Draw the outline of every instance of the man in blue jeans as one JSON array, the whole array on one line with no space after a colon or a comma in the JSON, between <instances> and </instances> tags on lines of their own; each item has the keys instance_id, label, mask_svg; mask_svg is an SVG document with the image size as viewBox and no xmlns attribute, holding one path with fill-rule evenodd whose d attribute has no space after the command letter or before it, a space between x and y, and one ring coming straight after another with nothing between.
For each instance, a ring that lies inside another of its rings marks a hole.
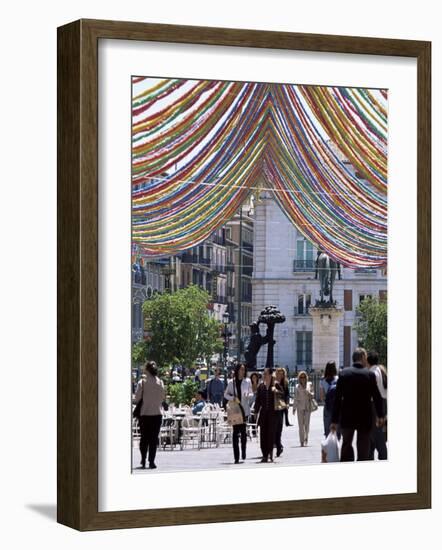
<instances>
[{"instance_id":1,"label":"man in blue jeans","mask_svg":"<svg viewBox=\"0 0 442 550\"><path fill-rule=\"evenodd\" d=\"M208 382L207 389L207 398L208 402L222 406L223 402L224 392L225 391L224 382L221 378L221 371L218 367L215 371L215 376Z\"/></svg>"}]
</instances>

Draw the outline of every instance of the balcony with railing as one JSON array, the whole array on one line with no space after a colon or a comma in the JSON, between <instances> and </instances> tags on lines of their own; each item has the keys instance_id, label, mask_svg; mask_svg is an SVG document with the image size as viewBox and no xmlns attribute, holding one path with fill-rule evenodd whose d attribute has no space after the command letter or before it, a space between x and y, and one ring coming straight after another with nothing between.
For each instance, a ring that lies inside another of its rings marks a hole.
<instances>
[{"instance_id":1,"label":"balcony with railing","mask_svg":"<svg viewBox=\"0 0 442 550\"><path fill-rule=\"evenodd\" d=\"M136 287L141 287L146 285L147 281L146 274L143 268L135 270L132 270L132 284Z\"/></svg>"},{"instance_id":2,"label":"balcony with railing","mask_svg":"<svg viewBox=\"0 0 442 550\"><path fill-rule=\"evenodd\" d=\"M186 264L197 263L198 257L198 255L190 252L185 252L181 257L181 259L182 263Z\"/></svg>"},{"instance_id":3,"label":"balcony with railing","mask_svg":"<svg viewBox=\"0 0 442 550\"><path fill-rule=\"evenodd\" d=\"M354 272L356 276L357 275L368 275L372 276L376 275L377 271L376 268L366 267L361 267L359 268L355 268Z\"/></svg>"},{"instance_id":4,"label":"balcony with railing","mask_svg":"<svg viewBox=\"0 0 442 550\"><path fill-rule=\"evenodd\" d=\"M253 253L254 247L252 243L245 241L243 241L243 250L250 253Z\"/></svg>"},{"instance_id":5,"label":"balcony with railing","mask_svg":"<svg viewBox=\"0 0 442 550\"><path fill-rule=\"evenodd\" d=\"M223 246L226 246L226 239L224 233L222 236L218 235L213 235L212 238L213 243Z\"/></svg>"},{"instance_id":6,"label":"balcony with railing","mask_svg":"<svg viewBox=\"0 0 442 550\"><path fill-rule=\"evenodd\" d=\"M225 265L221 265L217 264L213 266L213 271L217 273L218 274L226 274L226 272L227 270Z\"/></svg>"},{"instance_id":7,"label":"balcony with railing","mask_svg":"<svg viewBox=\"0 0 442 550\"><path fill-rule=\"evenodd\" d=\"M299 260L295 259L293 262L293 272L314 272L315 270L315 262L313 259Z\"/></svg>"}]
</instances>

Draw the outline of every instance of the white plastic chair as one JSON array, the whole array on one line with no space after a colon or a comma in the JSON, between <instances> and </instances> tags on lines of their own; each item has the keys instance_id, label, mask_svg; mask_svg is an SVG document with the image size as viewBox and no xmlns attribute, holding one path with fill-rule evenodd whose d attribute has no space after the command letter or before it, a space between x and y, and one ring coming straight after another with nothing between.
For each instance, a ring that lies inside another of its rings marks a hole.
<instances>
[{"instance_id":1,"label":"white plastic chair","mask_svg":"<svg viewBox=\"0 0 442 550\"><path fill-rule=\"evenodd\" d=\"M133 440L138 439L140 439L140 430L139 423L137 418L133 418L132 421L132 434Z\"/></svg>"},{"instance_id":2,"label":"white plastic chair","mask_svg":"<svg viewBox=\"0 0 442 550\"><path fill-rule=\"evenodd\" d=\"M190 416L191 415L185 415L182 421L180 449L182 450L186 447L188 443L192 444L192 447L195 447L195 444L200 451L201 447L201 433L202 435L201 426L201 418L198 419Z\"/></svg>"},{"instance_id":3,"label":"white plastic chair","mask_svg":"<svg viewBox=\"0 0 442 550\"><path fill-rule=\"evenodd\" d=\"M160 441L160 445L165 451L168 445L172 451L175 447L177 436L177 424L175 419L171 415L163 416L162 423L159 436Z\"/></svg>"},{"instance_id":4,"label":"white plastic chair","mask_svg":"<svg viewBox=\"0 0 442 550\"><path fill-rule=\"evenodd\" d=\"M217 440L217 448L222 444L232 444L232 438L233 430L232 426L228 424L225 413L222 409L218 414L216 430Z\"/></svg>"}]
</instances>

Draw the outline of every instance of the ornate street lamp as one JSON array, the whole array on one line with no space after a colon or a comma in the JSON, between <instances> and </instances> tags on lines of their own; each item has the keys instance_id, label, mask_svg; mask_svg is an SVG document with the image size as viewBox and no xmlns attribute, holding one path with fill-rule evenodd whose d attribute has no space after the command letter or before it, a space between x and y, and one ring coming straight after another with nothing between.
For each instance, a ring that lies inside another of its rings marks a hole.
<instances>
[{"instance_id":1,"label":"ornate street lamp","mask_svg":"<svg viewBox=\"0 0 442 550\"><path fill-rule=\"evenodd\" d=\"M230 321L230 317L227 311L223 313L224 334L223 332L224 339L223 358L224 374L225 382L227 379L227 364L228 354L229 342L229 338L231 334L228 329L228 326Z\"/></svg>"}]
</instances>

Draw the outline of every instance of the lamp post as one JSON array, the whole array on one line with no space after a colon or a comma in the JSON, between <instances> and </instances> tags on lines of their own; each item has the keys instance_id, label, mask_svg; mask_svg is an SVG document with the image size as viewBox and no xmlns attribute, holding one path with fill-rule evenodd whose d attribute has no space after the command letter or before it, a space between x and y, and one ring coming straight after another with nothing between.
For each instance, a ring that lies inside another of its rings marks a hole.
<instances>
[{"instance_id":1,"label":"lamp post","mask_svg":"<svg viewBox=\"0 0 442 550\"><path fill-rule=\"evenodd\" d=\"M225 383L227 380L227 360L228 356L229 338L231 334L228 329L228 327L230 319L229 313L227 311L223 314L224 334L223 332L224 340L223 357L224 375Z\"/></svg>"}]
</instances>

